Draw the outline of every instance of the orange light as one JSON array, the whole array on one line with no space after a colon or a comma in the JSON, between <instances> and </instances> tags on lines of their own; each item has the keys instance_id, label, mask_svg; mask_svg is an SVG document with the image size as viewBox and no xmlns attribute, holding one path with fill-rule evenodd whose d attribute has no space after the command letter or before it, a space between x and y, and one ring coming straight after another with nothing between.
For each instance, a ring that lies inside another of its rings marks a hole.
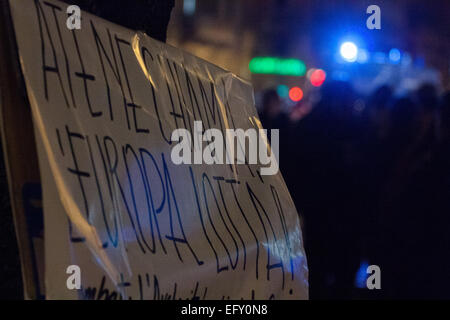
<instances>
[{"instance_id":1,"label":"orange light","mask_svg":"<svg viewBox=\"0 0 450 320\"><path fill-rule=\"evenodd\" d=\"M289 90L289 97L292 101L296 102L300 101L303 97L303 91L298 87L294 87Z\"/></svg>"},{"instance_id":2,"label":"orange light","mask_svg":"<svg viewBox=\"0 0 450 320\"><path fill-rule=\"evenodd\" d=\"M318 87L322 85L326 78L326 72L320 69L317 69L312 72L310 77L310 81L313 86Z\"/></svg>"}]
</instances>

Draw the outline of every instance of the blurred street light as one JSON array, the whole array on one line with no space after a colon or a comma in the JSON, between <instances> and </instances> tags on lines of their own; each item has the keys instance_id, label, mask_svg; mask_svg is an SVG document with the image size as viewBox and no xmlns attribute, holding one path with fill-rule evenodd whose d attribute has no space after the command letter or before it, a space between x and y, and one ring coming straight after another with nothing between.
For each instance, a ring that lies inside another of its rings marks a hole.
<instances>
[{"instance_id":1,"label":"blurred street light","mask_svg":"<svg viewBox=\"0 0 450 320\"><path fill-rule=\"evenodd\" d=\"M310 81L313 86L318 87L322 85L326 78L326 74L324 70L320 69L317 69L312 72L310 77Z\"/></svg>"},{"instance_id":2,"label":"blurred street light","mask_svg":"<svg viewBox=\"0 0 450 320\"><path fill-rule=\"evenodd\" d=\"M289 97L292 101L297 102L301 100L302 100L303 96L303 92L301 88L297 87L294 87L290 89L289 93Z\"/></svg>"},{"instance_id":3,"label":"blurred street light","mask_svg":"<svg viewBox=\"0 0 450 320\"><path fill-rule=\"evenodd\" d=\"M357 46L352 42L345 42L341 45L340 49L340 53L341 55L344 59L345 60L349 62L353 62L356 61L358 50Z\"/></svg>"},{"instance_id":4,"label":"blurred street light","mask_svg":"<svg viewBox=\"0 0 450 320\"><path fill-rule=\"evenodd\" d=\"M249 68L252 73L267 74L272 74L292 76L301 76L305 75L306 67L303 61L296 59L286 59L274 57L255 57L250 61Z\"/></svg>"}]
</instances>

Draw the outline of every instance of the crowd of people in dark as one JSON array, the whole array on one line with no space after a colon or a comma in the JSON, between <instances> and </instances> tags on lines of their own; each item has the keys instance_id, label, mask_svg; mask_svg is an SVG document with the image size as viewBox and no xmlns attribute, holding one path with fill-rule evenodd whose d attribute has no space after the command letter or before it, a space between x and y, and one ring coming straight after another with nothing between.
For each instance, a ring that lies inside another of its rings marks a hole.
<instances>
[{"instance_id":1,"label":"crowd of people in dark","mask_svg":"<svg viewBox=\"0 0 450 320\"><path fill-rule=\"evenodd\" d=\"M322 86L319 101L313 105L309 113L298 120L295 114L300 105L294 107L290 115L282 110L280 99L275 90L267 90L263 95L260 117L265 129L280 129L280 168L301 217L310 276L310 298L384 298L450 298L450 143L450 93L440 95L432 84L424 84L407 96L397 97L389 86L382 86L369 97L360 98L347 82L329 81ZM381 273L381 290L357 288L356 279L360 265L379 265Z\"/></svg>"}]
</instances>

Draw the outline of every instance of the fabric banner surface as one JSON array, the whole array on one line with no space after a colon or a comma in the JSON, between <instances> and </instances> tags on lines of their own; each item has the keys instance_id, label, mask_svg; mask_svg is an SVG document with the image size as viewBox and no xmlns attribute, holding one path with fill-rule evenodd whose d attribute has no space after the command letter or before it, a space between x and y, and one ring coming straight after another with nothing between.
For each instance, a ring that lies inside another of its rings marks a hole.
<instances>
[{"instance_id":1,"label":"fabric banner surface","mask_svg":"<svg viewBox=\"0 0 450 320\"><path fill-rule=\"evenodd\" d=\"M308 299L308 272L298 214L280 173L263 175L266 165L234 162L207 164L198 150L207 150L208 140L193 141L193 164L175 164L172 155L176 142L171 140L174 129L187 129L193 139L211 129L218 129L227 141L230 129L261 129L254 104L252 87L244 80L207 62L138 32L129 30L81 11L81 29L69 29L67 5L59 1L21 0L10 2L22 70L33 115L43 190L45 238L45 292L49 299Z\"/></svg>"}]
</instances>

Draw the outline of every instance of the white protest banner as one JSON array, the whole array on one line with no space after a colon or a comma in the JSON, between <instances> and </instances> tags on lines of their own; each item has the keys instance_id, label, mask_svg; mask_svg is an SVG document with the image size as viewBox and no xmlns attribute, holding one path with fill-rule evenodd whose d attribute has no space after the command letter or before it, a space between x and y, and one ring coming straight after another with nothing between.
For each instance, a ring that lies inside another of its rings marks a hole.
<instances>
[{"instance_id":1,"label":"white protest banner","mask_svg":"<svg viewBox=\"0 0 450 320\"><path fill-rule=\"evenodd\" d=\"M22 69L31 106L37 141L43 190L45 221L46 278L46 296L50 299L70 298L93 299L304 299L308 297L307 267L298 215L280 173L273 175L260 174L264 164L174 164L171 153L175 143L170 140L174 129L186 129L195 136L194 121L202 121L203 130L214 128L224 133L228 129L254 129L259 127L251 86L236 76L213 65L170 46L83 12L80 29L67 27L67 4L57 1L22 0L10 2Z\"/></svg>"}]
</instances>

